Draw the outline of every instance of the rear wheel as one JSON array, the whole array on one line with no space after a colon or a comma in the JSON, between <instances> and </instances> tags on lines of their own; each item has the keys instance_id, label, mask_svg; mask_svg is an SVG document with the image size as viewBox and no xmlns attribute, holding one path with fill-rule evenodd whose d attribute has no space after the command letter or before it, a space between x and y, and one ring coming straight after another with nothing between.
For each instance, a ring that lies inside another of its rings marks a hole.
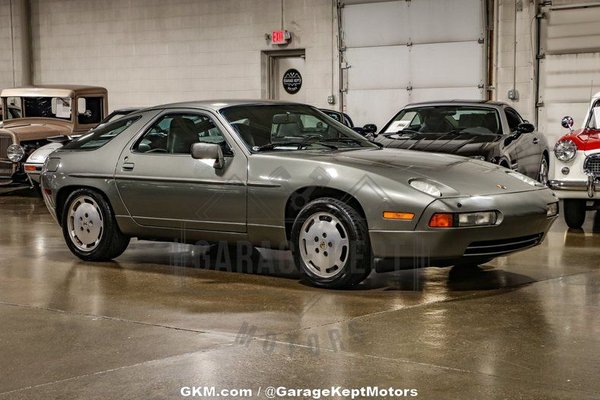
<instances>
[{"instance_id":1,"label":"rear wheel","mask_svg":"<svg viewBox=\"0 0 600 400\"><path fill-rule=\"evenodd\" d=\"M323 198L312 201L301 210L292 227L292 246L295 264L302 270L313 284L320 287L333 288L341 288L356 285L365 279L371 271L371 251L366 220L352 207L343 202L333 198Z\"/></svg>"},{"instance_id":2,"label":"rear wheel","mask_svg":"<svg viewBox=\"0 0 600 400\"><path fill-rule=\"evenodd\" d=\"M80 258L87 261L94 261L109 260L117 257L123 253L129 244L130 238L122 234L118 227L111 209L107 201L95 191L87 189L78 189L69 195L64 205L62 216L62 226L64 238L71 252Z\"/></svg>"},{"instance_id":3,"label":"rear wheel","mask_svg":"<svg viewBox=\"0 0 600 400\"><path fill-rule=\"evenodd\" d=\"M564 202L564 215L565 221L570 228L575 229L581 229L582 226L585 220L586 212L586 200L569 199L565 199Z\"/></svg>"}]
</instances>

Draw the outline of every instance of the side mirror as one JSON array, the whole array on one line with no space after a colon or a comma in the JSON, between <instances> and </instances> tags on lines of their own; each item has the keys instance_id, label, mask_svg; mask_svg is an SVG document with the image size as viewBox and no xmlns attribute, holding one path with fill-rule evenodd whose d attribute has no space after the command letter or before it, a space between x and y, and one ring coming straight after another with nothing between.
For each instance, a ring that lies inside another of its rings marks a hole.
<instances>
[{"instance_id":1,"label":"side mirror","mask_svg":"<svg viewBox=\"0 0 600 400\"><path fill-rule=\"evenodd\" d=\"M367 124L363 126L363 130L364 134L375 134L377 131L377 126L374 124Z\"/></svg>"},{"instance_id":2,"label":"side mirror","mask_svg":"<svg viewBox=\"0 0 600 400\"><path fill-rule=\"evenodd\" d=\"M211 143L193 143L191 150L191 154L194 159L214 159L215 161L213 167L216 169L222 169L224 166L224 156L220 145Z\"/></svg>"},{"instance_id":3,"label":"side mirror","mask_svg":"<svg viewBox=\"0 0 600 400\"><path fill-rule=\"evenodd\" d=\"M562 127L569 129L570 132L573 132L574 121L572 117L568 116L566 116L562 118L561 123Z\"/></svg>"},{"instance_id":4,"label":"side mirror","mask_svg":"<svg viewBox=\"0 0 600 400\"><path fill-rule=\"evenodd\" d=\"M528 122L523 122L517 126L517 132L520 133L530 133L534 131L535 131L535 129L534 125Z\"/></svg>"}]
</instances>

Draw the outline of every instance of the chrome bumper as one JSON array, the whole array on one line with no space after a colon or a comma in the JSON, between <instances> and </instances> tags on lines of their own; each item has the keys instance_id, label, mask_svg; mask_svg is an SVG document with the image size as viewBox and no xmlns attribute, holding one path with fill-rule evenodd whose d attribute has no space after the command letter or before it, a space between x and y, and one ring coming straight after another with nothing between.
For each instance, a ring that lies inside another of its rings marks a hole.
<instances>
[{"instance_id":1,"label":"chrome bumper","mask_svg":"<svg viewBox=\"0 0 600 400\"><path fill-rule=\"evenodd\" d=\"M597 189L599 184L598 179L590 175L587 181L566 181L550 180L547 185L553 190L562 191L560 190L569 191L587 191L588 197L593 198Z\"/></svg>"}]
</instances>

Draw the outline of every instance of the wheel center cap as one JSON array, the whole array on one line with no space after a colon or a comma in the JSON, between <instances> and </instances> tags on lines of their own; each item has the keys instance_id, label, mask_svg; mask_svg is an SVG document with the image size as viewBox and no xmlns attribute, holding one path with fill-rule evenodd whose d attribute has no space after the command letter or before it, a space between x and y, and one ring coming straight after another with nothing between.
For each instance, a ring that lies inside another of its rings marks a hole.
<instances>
[{"instance_id":1,"label":"wheel center cap","mask_svg":"<svg viewBox=\"0 0 600 400\"><path fill-rule=\"evenodd\" d=\"M322 249L320 250L325 250L326 246L326 243L323 241L322 240L319 246Z\"/></svg>"}]
</instances>

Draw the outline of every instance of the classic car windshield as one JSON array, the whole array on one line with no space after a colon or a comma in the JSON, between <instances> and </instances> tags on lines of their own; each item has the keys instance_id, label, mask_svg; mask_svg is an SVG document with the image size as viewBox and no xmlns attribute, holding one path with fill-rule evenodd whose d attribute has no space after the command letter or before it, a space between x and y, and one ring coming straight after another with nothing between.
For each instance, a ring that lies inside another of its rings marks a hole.
<instances>
[{"instance_id":1,"label":"classic car windshield","mask_svg":"<svg viewBox=\"0 0 600 400\"><path fill-rule=\"evenodd\" d=\"M252 151L283 150L300 150L310 148L328 149L372 147L378 147L342 124L325 117L321 113L309 106L288 104L274 105L253 105L231 106L220 111Z\"/></svg>"},{"instance_id":2,"label":"classic car windshield","mask_svg":"<svg viewBox=\"0 0 600 400\"><path fill-rule=\"evenodd\" d=\"M597 100L591 108L586 127L590 129L600 129L600 100Z\"/></svg>"},{"instance_id":3,"label":"classic car windshield","mask_svg":"<svg viewBox=\"0 0 600 400\"><path fill-rule=\"evenodd\" d=\"M32 117L55 118L65 120L71 120L71 98L47 97L10 97L6 100L8 105L22 110L22 114L14 113L8 113L7 119L27 117Z\"/></svg>"},{"instance_id":4,"label":"classic car windshield","mask_svg":"<svg viewBox=\"0 0 600 400\"><path fill-rule=\"evenodd\" d=\"M384 134L395 134L405 132L414 132L438 134L450 132L480 134L497 134L501 133L501 126L498 114L496 110L491 108L462 106L424 106L422 107L410 108L400 111L388 125L383 130Z\"/></svg>"}]
</instances>

